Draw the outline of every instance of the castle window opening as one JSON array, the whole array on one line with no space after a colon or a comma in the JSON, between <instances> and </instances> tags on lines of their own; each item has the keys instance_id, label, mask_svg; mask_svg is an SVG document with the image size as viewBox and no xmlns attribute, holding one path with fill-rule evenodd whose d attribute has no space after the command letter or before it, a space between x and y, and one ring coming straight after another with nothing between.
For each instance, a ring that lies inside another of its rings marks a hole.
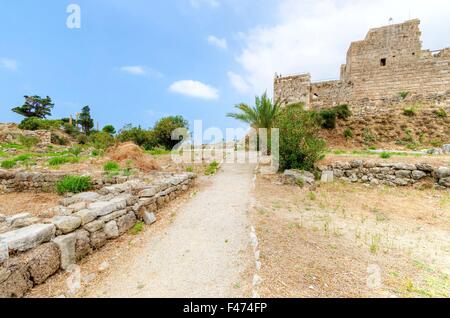
<instances>
[{"instance_id":1,"label":"castle window opening","mask_svg":"<svg viewBox=\"0 0 450 318\"><path fill-rule=\"evenodd\" d=\"M387 62L387 59L386 58L382 58L380 62L380 66L386 66Z\"/></svg>"}]
</instances>

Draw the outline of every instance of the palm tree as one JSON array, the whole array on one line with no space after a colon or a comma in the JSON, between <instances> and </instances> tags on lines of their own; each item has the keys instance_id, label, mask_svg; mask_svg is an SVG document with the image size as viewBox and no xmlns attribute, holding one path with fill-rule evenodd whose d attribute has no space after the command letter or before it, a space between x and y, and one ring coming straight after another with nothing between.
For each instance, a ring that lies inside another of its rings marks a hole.
<instances>
[{"instance_id":1,"label":"palm tree","mask_svg":"<svg viewBox=\"0 0 450 318\"><path fill-rule=\"evenodd\" d=\"M234 118L241 121L248 123L251 127L257 130L257 131L262 128L266 128L268 133L268 140L270 141L271 137L271 130L274 126L277 117L280 111L280 104L277 100L274 104L271 99L267 97L267 91L261 97L255 96L255 105L256 106L252 107L244 103L239 104L234 107L241 111L240 113L228 113L226 117ZM268 143L269 153L270 151L270 142ZM258 135L258 144L259 142L259 133Z\"/></svg>"},{"instance_id":2,"label":"palm tree","mask_svg":"<svg viewBox=\"0 0 450 318\"><path fill-rule=\"evenodd\" d=\"M240 113L228 113L227 116L248 123L251 127L256 129L265 128L269 130L273 127L280 110L280 104L278 101L273 104L271 99L267 97L266 91L261 97L255 97L255 105L256 106L252 107L244 103L239 104L234 107L241 111Z\"/></svg>"}]
</instances>

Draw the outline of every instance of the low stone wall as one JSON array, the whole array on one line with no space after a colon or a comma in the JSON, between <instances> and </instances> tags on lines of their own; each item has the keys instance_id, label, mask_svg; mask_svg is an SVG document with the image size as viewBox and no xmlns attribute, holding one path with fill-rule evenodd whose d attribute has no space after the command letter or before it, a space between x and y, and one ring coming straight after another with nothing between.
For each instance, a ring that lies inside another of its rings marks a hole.
<instances>
[{"instance_id":1,"label":"low stone wall","mask_svg":"<svg viewBox=\"0 0 450 318\"><path fill-rule=\"evenodd\" d=\"M335 179L339 179L350 182L369 183L373 185L382 184L392 186L405 186L412 185L420 181L431 180L436 183L437 187L450 188L450 168L446 167L435 168L428 164L391 163L356 160L348 162L336 162L331 165L318 168L322 171L322 181L329 182Z\"/></svg>"},{"instance_id":2,"label":"low stone wall","mask_svg":"<svg viewBox=\"0 0 450 318\"><path fill-rule=\"evenodd\" d=\"M192 185L196 175L191 173L177 174L158 173L152 176L152 183L137 179L128 181L124 183L104 187L97 192L91 192L83 193L62 199L59 205L51 210L57 215L51 219L43 220L36 219L24 214L8 217L0 217L0 225L5 224L13 230L0 234L0 297L23 297L33 286L43 283L60 269L65 270L89 254L105 245L108 241L119 237L127 232L139 221L143 221L147 224L153 224L157 219L156 212L169 202L188 190ZM13 228L17 222L27 226L20 228Z\"/></svg>"},{"instance_id":3,"label":"low stone wall","mask_svg":"<svg viewBox=\"0 0 450 318\"><path fill-rule=\"evenodd\" d=\"M23 192L56 192L56 183L65 177L71 175L75 173L61 172L56 171L48 172L13 171L0 169L0 193ZM129 177L123 176L118 176L114 177L92 177L93 189L97 190L107 185L111 185L123 183L134 178L133 176Z\"/></svg>"},{"instance_id":4,"label":"low stone wall","mask_svg":"<svg viewBox=\"0 0 450 318\"><path fill-rule=\"evenodd\" d=\"M19 129L16 124L10 123L12 124L0 124L0 142L7 142L16 143L20 141L20 136L33 137L39 139L39 146L46 146L51 144L51 132L46 130L41 130L33 131L23 130Z\"/></svg>"}]
</instances>

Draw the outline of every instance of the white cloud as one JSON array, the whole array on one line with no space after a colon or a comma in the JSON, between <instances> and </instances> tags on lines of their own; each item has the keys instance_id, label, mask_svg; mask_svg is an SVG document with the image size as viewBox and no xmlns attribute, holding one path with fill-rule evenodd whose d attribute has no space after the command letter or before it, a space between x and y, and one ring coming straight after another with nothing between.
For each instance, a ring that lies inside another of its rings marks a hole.
<instances>
[{"instance_id":1,"label":"white cloud","mask_svg":"<svg viewBox=\"0 0 450 318\"><path fill-rule=\"evenodd\" d=\"M123 66L119 69L123 72L133 75L143 76L148 75L150 76L159 78L163 76L160 72L153 70L153 69L142 66Z\"/></svg>"},{"instance_id":2,"label":"white cloud","mask_svg":"<svg viewBox=\"0 0 450 318\"><path fill-rule=\"evenodd\" d=\"M190 3L192 7L197 8L199 8L205 6L213 7L217 7L220 5L219 0L189 0Z\"/></svg>"},{"instance_id":3,"label":"white cloud","mask_svg":"<svg viewBox=\"0 0 450 318\"><path fill-rule=\"evenodd\" d=\"M190 80L184 80L175 82L171 85L169 89L171 92L180 94L192 97L211 100L212 99L216 99L219 97L218 90L208 85L198 81Z\"/></svg>"},{"instance_id":4,"label":"white cloud","mask_svg":"<svg viewBox=\"0 0 450 318\"><path fill-rule=\"evenodd\" d=\"M239 92L241 93L245 93L249 92L250 88L249 84L245 81L245 79L241 76L231 71L228 72L228 77L232 86Z\"/></svg>"},{"instance_id":5,"label":"white cloud","mask_svg":"<svg viewBox=\"0 0 450 318\"><path fill-rule=\"evenodd\" d=\"M18 63L16 60L5 58L0 58L0 67L3 68L7 69L11 71L16 71L18 68Z\"/></svg>"},{"instance_id":6,"label":"white cloud","mask_svg":"<svg viewBox=\"0 0 450 318\"><path fill-rule=\"evenodd\" d=\"M228 47L227 40L224 38L218 38L214 36L210 35L209 37L208 35L207 41L212 45L217 47L218 48L226 50Z\"/></svg>"},{"instance_id":7,"label":"white cloud","mask_svg":"<svg viewBox=\"0 0 450 318\"><path fill-rule=\"evenodd\" d=\"M272 91L274 73L285 75L292 73L299 73L310 72L314 80L320 80L338 78L340 64L345 63L346 54L351 41L363 40L369 29L388 24L390 16L394 19L394 23L399 23L409 19L420 18L422 22L421 26L424 42L424 48L437 49L449 46L448 39L444 34L450 34L450 2L437 0L400 0L396 1L384 0L377 1L347 0L336 1L328 0L308 1L286 0L280 0L275 15L276 24L268 26L257 26L239 35L243 43L243 47L236 59L243 71L240 76L248 83L253 94L259 94L265 90Z\"/></svg>"}]
</instances>

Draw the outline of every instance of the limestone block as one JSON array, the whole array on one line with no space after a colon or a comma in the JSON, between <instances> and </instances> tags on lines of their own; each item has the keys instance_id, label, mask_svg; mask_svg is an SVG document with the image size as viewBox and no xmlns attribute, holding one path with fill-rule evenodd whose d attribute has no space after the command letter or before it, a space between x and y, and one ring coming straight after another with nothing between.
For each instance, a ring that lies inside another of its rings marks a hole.
<instances>
[{"instance_id":1,"label":"limestone block","mask_svg":"<svg viewBox=\"0 0 450 318\"><path fill-rule=\"evenodd\" d=\"M71 197L63 199L61 202L62 205L67 206L81 202L92 202L96 200L100 196L98 193L92 192L85 192L83 193L77 194Z\"/></svg>"},{"instance_id":2,"label":"limestone block","mask_svg":"<svg viewBox=\"0 0 450 318\"><path fill-rule=\"evenodd\" d=\"M0 264L7 260L9 257L9 251L7 243L4 241L0 241Z\"/></svg>"},{"instance_id":3,"label":"limestone block","mask_svg":"<svg viewBox=\"0 0 450 318\"><path fill-rule=\"evenodd\" d=\"M416 170L412 172L412 178L415 180L420 180L426 177L427 175L426 173L420 170Z\"/></svg>"},{"instance_id":4,"label":"limestone block","mask_svg":"<svg viewBox=\"0 0 450 318\"><path fill-rule=\"evenodd\" d=\"M43 243L48 242L52 239L55 234L56 229L53 224L35 224L30 226L9 232L0 235L0 241L2 240L7 243L10 250L13 251L24 252Z\"/></svg>"},{"instance_id":5,"label":"limestone block","mask_svg":"<svg viewBox=\"0 0 450 318\"><path fill-rule=\"evenodd\" d=\"M144 212L143 215L143 219L145 223L145 224L150 225L156 222L157 220L155 214L151 212Z\"/></svg>"},{"instance_id":6,"label":"limestone block","mask_svg":"<svg viewBox=\"0 0 450 318\"><path fill-rule=\"evenodd\" d=\"M76 237L75 252L77 261L78 260L80 260L90 253L92 253L92 248L90 242L90 235L88 231L81 229L73 233Z\"/></svg>"},{"instance_id":7,"label":"limestone block","mask_svg":"<svg viewBox=\"0 0 450 318\"><path fill-rule=\"evenodd\" d=\"M61 231L63 234L67 234L72 232L81 226L81 218L78 216L57 216L52 219L52 223L56 226L57 230Z\"/></svg>"},{"instance_id":8,"label":"limestone block","mask_svg":"<svg viewBox=\"0 0 450 318\"><path fill-rule=\"evenodd\" d=\"M117 223L119 231L119 235L123 235L125 233L134 226L137 220L135 215L133 212L129 212L129 213L121 217L117 220Z\"/></svg>"},{"instance_id":9,"label":"limestone block","mask_svg":"<svg viewBox=\"0 0 450 318\"><path fill-rule=\"evenodd\" d=\"M127 210L120 210L115 212L114 212L110 214L100 217L98 220L104 223L107 223L120 217L126 214L127 212Z\"/></svg>"},{"instance_id":10,"label":"limestone block","mask_svg":"<svg viewBox=\"0 0 450 318\"><path fill-rule=\"evenodd\" d=\"M69 268L69 266L76 263L76 245L77 235L73 233L72 234L56 237L53 241L58 247L60 251L61 258L60 267L65 270Z\"/></svg>"},{"instance_id":11,"label":"limestone block","mask_svg":"<svg viewBox=\"0 0 450 318\"><path fill-rule=\"evenodd\" d=\"M93 248L98 249L105 245L107 241L107 238L105 232L102 230L98 231L93 233L91 233L90 238L91 244Z\"/></svg>"},{"instance_id":12,"label":"limestone block","mask_svg":"<svg viewBox=\"0 0 450 318\"><path fill-rule=\"evenodd\" d=\"M81 225L83 226L93 221L97 218L97 214L96 211L87 209L85 209L75 213L74 215L80 218L81 220Z\"/></svg>"},{"instance_id":13,"label":"limestone block","mask_svg":"<svg viewBox=\"0 0 450 318\"><path fill-rule=\"evenodd\" d=\"M417 169L416 165L412 164L401 163L397 163L392 166L397 170L411 170L409 171L417 170Z\"/></svg>"},{"instance_id":14,"label":"limestone block","mask_svg":"<svg viewBox=\"0 0 450 318\"><path fill-rule=\"evenodd\" d=\"M334 182L334 172L329 170L327 171L323 171L322 174L321 178L321 182L326 183L330 183Z\"/></svg>"},{"instance_id":15,"label":"limestone block","mask_svg":"<svg viewBox=\"0 0 450 318\"><path fill-rule=\"evenodd\" d=\"M119 237L119 230L116 221L111 221L107 223L106 224L104 230L107 239L113 239Z\"/></svg>"},{"instance_id":16,"label":"limestone block","mask_svg":"<svg viewBox=\"0 0 450 318\"><path fill-rule=\"evenodd\" d=\"M437 169L436 169L435 173L437 178L439 179L444 178L450 177L450 168L446 167L441 167Z\"/></svg>"},{"instance_id":17,"label":"limestone block","mask_svg":"<svg viewBox=\"0 0 450 318\"><path fill-rule=\"evenodd\" d=\"M395 172L395 176L398 178L411 178L411 171L409 170L400 170Z\"/></svg>"},{"instance_id":18,"label":"limestone block","mask_svg":"<svg viewBox=\"0 0 450 318\"><path fill-rule=\"evenodd\" d=\"M91 233L96 232L103 229L104 227L104 222L100 220L96 220L96 221L91 222L85 225L84 226L83 228L89 232Z\"/></svg>"}]
</instances>

